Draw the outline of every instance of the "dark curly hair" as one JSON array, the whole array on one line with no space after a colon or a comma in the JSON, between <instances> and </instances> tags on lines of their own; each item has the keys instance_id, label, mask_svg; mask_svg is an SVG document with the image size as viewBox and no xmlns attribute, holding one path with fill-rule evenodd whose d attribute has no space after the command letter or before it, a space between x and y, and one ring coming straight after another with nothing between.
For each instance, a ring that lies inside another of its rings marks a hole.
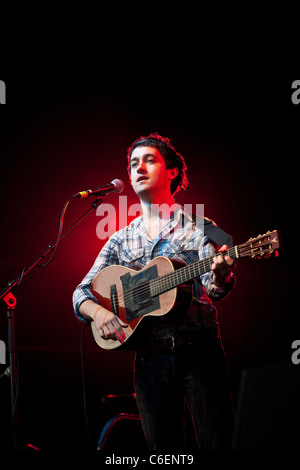
<instances>
[{"instance_id":1,"label":"dark curly hair","mask_svg":"<svg viewBox=\"0 0 300 470\"><path fill-rule=\"evenodd\" d=\"M151 133L146 137L142 136L133 142L131 146L127 149L128 169L128 173L131 174L130 164L131 156L136 147L142 146L146 146L153 147L158 149L165 161L166 168L178 168L179 171L177 176L172 180L171 187L171 194L173 195L181 189L185 189L188 187L187 168L184 158L175 150L171 143L169 138L160 136L158 133Z\"/></svg>"}]
</instances>

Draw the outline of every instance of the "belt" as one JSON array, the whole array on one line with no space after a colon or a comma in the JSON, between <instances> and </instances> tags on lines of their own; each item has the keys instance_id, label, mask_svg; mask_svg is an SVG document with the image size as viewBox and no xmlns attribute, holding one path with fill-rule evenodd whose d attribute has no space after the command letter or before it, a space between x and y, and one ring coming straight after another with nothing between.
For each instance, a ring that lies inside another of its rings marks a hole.
<instances>
[{"instance_id":1,"label":"belt","mask_svg":"<svg viewBox=\"0 0 300 470\"><path fill-rule=\"evenodd\" d=\"M139 354L144 355L165 350L171 350L177 347L182 345L191 344L197 340L201 339L201 335L198 331L194 333L189 333L180 335L172 336L168 336L160 340L150 340L144 345L138 348L136 351Z\"/></svg>"}]
</instances>

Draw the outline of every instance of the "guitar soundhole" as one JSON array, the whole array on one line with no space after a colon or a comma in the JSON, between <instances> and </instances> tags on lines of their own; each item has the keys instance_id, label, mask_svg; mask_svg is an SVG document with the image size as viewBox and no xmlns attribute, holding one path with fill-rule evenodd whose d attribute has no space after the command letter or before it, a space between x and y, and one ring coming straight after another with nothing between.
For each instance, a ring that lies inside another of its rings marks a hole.
<instances>
[{"instance_id":1,"label":"guitar soundhole","mask_svg":"<svg viewBox=\"0 0 300 470\"><path fill-rule=\"evenodd\" d=\"M160 308L159 296L151 297L150 288L150 280L158 277L157 265L154 265L132 276L129 272L121 277L123 289L125 310L126 312L126 318L128 322L152 312Z\"/></svg>"}]
</instances>

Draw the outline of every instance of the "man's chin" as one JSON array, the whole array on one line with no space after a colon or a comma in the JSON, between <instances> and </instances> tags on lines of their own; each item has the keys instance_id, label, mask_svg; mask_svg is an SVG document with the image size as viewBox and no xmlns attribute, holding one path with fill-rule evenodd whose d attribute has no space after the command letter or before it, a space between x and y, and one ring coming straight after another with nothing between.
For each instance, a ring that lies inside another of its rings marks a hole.
<instances>
[{"instance_id":1,"label":"man's chin","mask_svg":"<svg viewBox=\"0 0 300 470\"><path fill-rule=\"evenodd\" d=\"M138 183L133 187L133 188L136 194L139 196L140 194L144 194L144 193L149 191L150 187L150 184L149 186L148 181L143 181Z\"/></svg>"}]
</instances>

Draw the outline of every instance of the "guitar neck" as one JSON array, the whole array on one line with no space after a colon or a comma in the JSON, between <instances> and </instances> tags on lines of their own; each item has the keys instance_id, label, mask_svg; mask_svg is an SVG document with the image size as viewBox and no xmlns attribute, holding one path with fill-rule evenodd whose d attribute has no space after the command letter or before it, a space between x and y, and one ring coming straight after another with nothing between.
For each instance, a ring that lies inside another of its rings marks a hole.
<instances>
[{"instance_id":1,"label":"guitar neck","mask_svg":"<svg viewBox=\"0 0 300 470\"><path fill-rule=\"evenodd\" d=\"M211 271L211 266L213 262L214 255L186 266L178 269L171 273L162 276L156 279L150 280L150 295L153 297L159 295L187 282L210 271ZM236 259L240 257L239 246L237 246L230 248L221 254L224 256L229 255L232 259Z\"/></svg>"}]
</instances>

